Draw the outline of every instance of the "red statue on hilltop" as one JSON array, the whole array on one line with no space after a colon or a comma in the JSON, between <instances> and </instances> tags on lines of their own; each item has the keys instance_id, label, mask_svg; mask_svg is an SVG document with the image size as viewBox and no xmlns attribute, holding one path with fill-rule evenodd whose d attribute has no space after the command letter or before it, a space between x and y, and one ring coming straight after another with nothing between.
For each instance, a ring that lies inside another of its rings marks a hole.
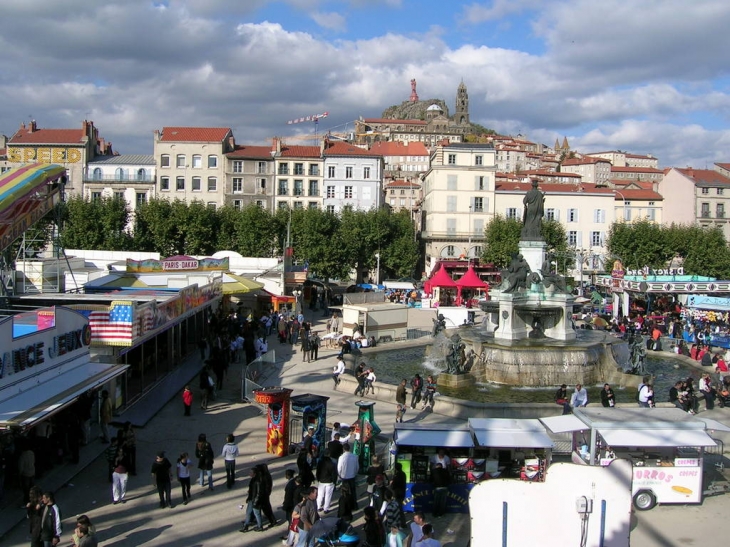
<instances>
[{"instance_id":1,"label":"red statue on hilltop","mask_svg":"<svg viewBox=\"0 0 730 547\"><path fill-rule=\"evenodd\" d=\"M417 93L416 88L417 83L415 78L411 80L411 94L409 100L411 102L415 102L419 101L419 98Z\"/></svg>"}]
</instances>

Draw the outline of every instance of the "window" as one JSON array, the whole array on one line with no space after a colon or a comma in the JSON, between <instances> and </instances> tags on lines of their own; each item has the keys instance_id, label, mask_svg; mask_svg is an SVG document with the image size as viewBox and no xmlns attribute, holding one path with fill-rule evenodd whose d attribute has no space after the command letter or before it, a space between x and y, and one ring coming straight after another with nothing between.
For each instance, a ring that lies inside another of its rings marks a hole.
<instances>
[{"instance_id":1,"label":"window","mask_svg":"<svg viewBox=\"0 0 730 547\"><path fill-rule=\"evenodd\" d=\"M233 200L233 206L235 210L241 210L242 208L242 200Z\"/></svg>"},{"instance_id":2,"label":"window","mask_svg":"<svg viewBox=\"0 0 730 547\"><path fill-rule=\"evenodd\" d=\"M630 222L632 217L631 212L630 206L630 202L624 202L623 213L624 221Z\"/></svg>"},{"instance_id":3,"label":"window","mask_svg":"<svg viewBox=\"0 0 730 547\"><path fill-rule=\"evenodd\" d=\"M326 189L326 198L331 199L335 198L335 186L327 186Z\"/></svg>"},{"instance_id":4,"label":"window","mask_svg":"<svg viewBox=\"0 0 730 547\"><path fill-rule=\"evenodd\" d=\"M473 211L476 212L483 212L483 198L479 197L475 197L474 199L473 197Z\"/></svg>"},{"instance_id":5,"label":"window","mask_svg":"<svg viewBox=\"0 0 730 547\"><path fill-rule=\"evenodd\" d=\"M304 195L303 186L303 180L299 179L295 179L294 182L294 195L296 196L300 196Z\"/></svg>"},{"instance_id":6,"label":"window","mask_svg":"<svg viewBox=\"0 0 730 547\"><path fill-rule=\"evenodd\" d=\"M569 222L573 223L578 222L578 209L568 209L568 222Z\"/></svg>"},{"instance_id":7,"label":"window","mask_svg":"<svg viewBox=\"0 0 730 547\"><path fill-rule=\"evenodd\" d=\"M309 183L309 191L308 195L311 197L319 196L318 184L318 180L310 180Z\"/></svg>"},{"instance_id":8,"label":"window","mask_svg":"<svg viewBox=\"0 0 730 547\"><path fill-rule=\"evenodd\" d=\"M594 212L594 223L605 223L605 210L601 209L595 209Z\"/></svg>"},{"instance_id":9,"label":"window","mask_svg":"<svg viewBox=\"0 0 730 547\"><path fill-rule=\"evenodd\" d=\"M102 193L99 191L95 191L91 192L91 201L97 201L101 200L102 196Z\"/></svg>"},{"instance_id":10,"label":"window","mask_svg":"<svg viewBox=\"0 0 730 547\"><path fill-rule=\"evenodd\" d=\"M95 180L101 180L102 178L102 172L101 168L98 168L98 167L93 170L92 179Z\"/></svg>"},{"instance_id":11,"label":"window","mask_svg":"<svg viewBox=\"0 0 730 547\"><path fill-rule=\"evenodd\" d=\"M353 178L353 167L351 166L347 166L345 169L345 177L346 179L350 179Z\"/></svg>"},{"instance_id":12,"label":"window","mask_svg":"<svg viewBox=\"0 0 730 547\"><path fill-rule=\"evenodd\" d=\"M216 202L207 202L207 207L210 209L215 210L217 206Z\"/></svg>"},{"instance_id":13,"label":"window","mask_svg":"<svg viewBox=\"0 0 730 547\"><path fill-rule=\"evenodd\" d=\"M257 165L257 174L266 174L267 171L266 166L266 162L264 161L259 161Z\"/></svg>"},{"instance_id":14,"label":"window","mask_svg":"<svg viewBox=\"0 0 730 547\"><path fill-rule=\"evenodd\" d=\"M258 185L257 189L260 194L265 194L267 186L266 183L267 182L265 178L260 178L262 179L258 179Z\"/></svg>"},{"instance_id":15,"label":"window","mask_svg":"<svg viewBox=\"0 0 730 547\"><path fill-rule=\"evenodd\" d=\"M405 195L405 190L403 189L400 190L400 195Z\"/></svg>"},{"instance_id":16,"label":"window","mask_svg":"<svg viewBox=\"0 0 730 547\"><path fill-rule=\"evenodd\" d=\"M315 164L310 164L309 167L309 176L319 176L319 165Z\"/></svg>"},{"instance_id":17,"label":"window","mask_svg":"<svg viewBox=\"0 0 730 547\"><path fill-rule=\"evenodd\" d=\"M280 164L279 165L278 174L283 175L288 175L289 173L288 163L282 163Z\"/></svg>"},{"instance_id":18,"label":"window","mask_svg":"<svg viewBox=\"0 0 730 547\"><path fill-rule=\"evenodd\" d=\"M295 201L293 205L294 205L294 209L298 210L302 210L303 208L303 203L300 201Z\"/></svg>"},{"instance_id":19,"label":"window","mask_svg":"<svg viewBox=\"0 0 730 547\"><path fill-rule=\"evenodd\" d=\"M114 199L123 200L125 199L124 191L115 191L114 194Z\"/></svg>"},{"instance_id":20,"label":"window","mask_svg":"<svg viewBox=\"0 0 730 547\"><path fill-rule=\"evenodd\" d=\"M278 189L278 195L288 195L288 180L286 179L281 179L279 180Z\"/></svg>"},{"instance_id":21,"label":"window","mask_svg":"<svg viewBox=\"0 0 730 547\"><path fill-rule=\"evenodd\" d=\"M602 241L601 232L597 231L592 231L591 234L591 246L595 247L599 247L602 246Z\"/></svg>"},{"instance_id":22,"label":"window","mask_svg":"<svg viewBox=\"0 0 730 547\"><path fill-rule=\"evenodd\" d=\"M701 191L702 194L709 194L709 188L702 188Z\"/></svg>"},{"instance_id":23,"label":"window","mask_svg":"<svg viewBox=\"0 0 730 547\"><path fill-rule=\"evenodd\" d=\"M162 154L160 160L160 167L164 167L166 168L170 167L170 156L167 154Z\"/></svg>"},{"instance_id":24,"label":"window","mask_svg":"<svg viewBox=\"0 0 730 547\"><path fill-rule=\"evenodd\" d=\"M448 174L450 175L447 175L447 190L452 191L458 190L457 189L458 180L457 175Z\"/></svg>"},{"instance_id":25,"label":"window","mask_svg":"<svg viewBox=\"0 0 730 547\"><path fill-rule=\"evenodd\" d=\"M655 209L653 207L649 207L647 210L647 218L651 221L655 221L656 219ZM718 207L718 218L722 218L724 215L724 211L722 216L720 216L720 210Z\"/></svg>"},{"instance_id":26,"label":"window","mask_svg":"<svg viewBox=\"0 0 730 547\"><path fill-rule=\"evenodd\" d=\"M209 155L208 158L208 168L217 168L218 166L218 160L217 155Z\"/></svg>"},{"instance_id":27,"label":"window","mask_svg":"<svg viewBox=\"0 0 730 547\"><path fill-rule=\"evenodd\" d=\"M241 178L233 178L232 183L232 192L235 193L242 193L243 189L243 179Z\"/></svg>"},{"instance_id":28,"label":"window","mask_svg":"<svg viewBox=\"0 0 730 547\"><path fill-rule=\"evenodd\" d=\"M136 203L138 206L143 204L146 203L147 197L146 193L142 192L137 192L136 195Z\"/></svg>"},{"instance_id":29,"label":"window","mask_svg":"<svg viewBox=\"0 0 730 547\"><path fill-rule=\"evenodd\" d=\"M145 169L144 168L140 168L137 172L137 180L139 181L143 181L147 180L147 173Z\"/></svg>"},{"instance_id":30,"label":"window","mask_svg":"<svg viewBox=\"0 0 730 547\"><path fill-rule=\"evenodd\" d=\"M445 254L447 257L451 257L456 256L456 247L453 245L449 245L445 247Z\"/></svg>"},{"instance_id":31,"label":"window","mask_svg":"<svg viewBox=\"0 0 730 547\"><path fill-rule=\"evenodd\" d=\"M446 227L447 235L451 236L455 236L456 234L456 229L457 219L455 218L447 218L446 221Z\"/></svg>"},{"instance_id":32,"label":"window","mask_svg":"<svg viewBox=\"0 0 730 547\"><path fill-rule=\"evenodd\" d=\"M177 177L176 180L176 190L179 191L184 191L185 189L185 181L184 177Z\"/></svg>"},{"instance_id":33,"label":"window","mask_svg":"<svg viewBox=\"0 0 730 547\"><path fill-rule=\"evenodd\" d=\"M456 196L447 196L447 200L446 209L447 212L452 212L452 213L457 211L457 207Z\"/></svg>"},{"instance_id":34,"label":"window","mask_svg":"<svg viewBox=\"0 0 730 547\"><path fill-rule=\"evenodd\" d=\"M121 168L117 168L115 171L115 180L126 180L125 171Z\"/></svg>"},{"instance_id":35,"label":"window","mask_svg":"<svg viewBox=\"0 0 730 547\"><path fill-rule=\"evenodd\" d=\"M558 220L557 210L553 208L550 208L546 209L546 215L545 215L547 220Z\"/></svg>"},{"instance_id":36,"label":"window","mask_svg":"<svg viewBox=\"0 0 730 547\"><path fill-rule=\"evenodd\" d=\"M396 202L395 198L391 198L390 201L390 203L391 207L395 207L396 203Z\"/></svg>"},{"instance_id":37,"label":"window","mask_svg":"<svg viewBox=\"0 0 730 547\"><path fill-rule=\"evenodd\" d=\"M345 186L344 189L344 198L347 199L352 199L353 197L353 187L351 186Z\"/></svg>"},{"instance_id":38,"label":"window","mask_svg":"<svg viewBox=\"0 0 730 547\"><path fill-rule=\"evenodd\" d=\"M265 205L264 201L260 200L258 200L254 203L256 203L256 206L262 209L264 209Z\"/></svg>"},{"instance_id":39,"label":"window","mask_svg":"<svg viewBox=\"0 0 730 547\"><path fill-rule=\"evenodd\" d=\"M170 181L169 177L165 176L160 178L160 189L163 191L169 191L170 187Z\"/></svg>"},{"instance_id":40,"label":"window","mask_svg":"<svg viewBox=\"0 0 730 547\"><path fill-rule=\"evenodd\" d=\"M185 168L186 166L186 158L184 154L180 154L176 156L176 167L179 168Z\"/></svg>"},{"instance_id":41,"label":"window","mask_svg":"<svg viewBox=\"0 0 730 547\"><path fill-rule=\"evenodd\" d=\"M328 177L330 178L334 178L335 176L335 166L328 166Z\"/></svg>"},{"instance_id":42,"label":"window","mask_svg":"<svg viewBox=\"0 0 730 547\"><path fill-rule=\"evenodd\" d=\"M239 160L237 160L232 162L233 173L242 173L243 171L243 161Z\"/></svg>"},{"instance_id":43,"label":"window","mask_svg":"<svg viewBox=\"0 0 730 547\"><path fill-rule=\"evenodd\" d=\"M326 212L330 214L334 214L335 212L335 206L333 205L327 205L326 210Z\"/></svg>"},{"instance_id":44,"label":"window","mask_svg":"<svg viewBox=\"0 0 730 547\"><path fill-rule=\"evenodd\" d=\"M192 190L195 191L201 191L201 177L193 177L192 180Z\"/></svg>"},{"instance_id":45,"label":"window","mask_svg":"<svg viewBox=\"0 0 730 547\"><path fill-rule=\"evenodd\" d=\"M475 165L479 166L483 165L483 157L482 155L478 155L476 156L475 157Z\"/></svg>"},{"instance_id":46,"label":"window","mask_svg":"<svg viewBox=\"0 0 730 547\"><path fill-rule=\"evenodd\" d=\"M215 177L208 177L208 182L207 186L208 192L216 192L217 190L217 178Z\"/></svg>"},{"instance_id":47,"label":"window","mask_svg":"<svg viewBox=\"0 0 730 547\"><path fill-rule=\"evenodd\" d=\"M304 173L304 164L302 163L295 163L294 166L294 170L293 174L296 175L303 175Z\"/></svg>"},{"instance_id":48,"label":"window","mask_svg":"<svg viewBox=\"0 0 730 547\"><path fill-rule=\"evenodd\" d=\"M724 218L725 216L724 208L724 204L719 202L716 206L716 217L719 218Z\"/></svg>"},{"instance_id":49,"label":"window","mask_svg":"<svg viewBox=\"0 0 730 547\"><path fill-rule=\"evenodd\" d=\"M447 161L449 165L455 165L456 163L456 154L448 154Z\"/></svg>"},{"instance_id":50,"label":"window","mask_svg":"<svg viewBox=\"0 0 730 547\"><path fill-rule=\"evenodd\" d=\"M196 169L198 169L202 168L202 156L197 154L192 156L192 167Z\"/></svg>"},{"instance_id":51,"label":"window","mask_svg":"<svg viewBox=\"0 0 730 547\"><path fill-rule=\"evenodd\" d=\"M370 167L364 167L363 170L363 178L366 179L370 179Z\"/></svg>"},{"instance_id":52,"label":"window","mask_svg":"<svg viewBox=\"0 0 730 547\"><path fill-rule=\"evenodd\" d=\"M723 195L724 188L723 190L723 188L717 188L717 195Z\"/></svg>"},{"instance_id":53,"label":"window","mask_svg":"<svg viewBox=\"0 0 730 547\"><path fill-rule=\"evenodd\" d=\"M283 210L285 210L289 208L288 203L283 201L278 203L278 209Z\"/></svg>"},{"instance_id":54,"label":"window","mask_svg":"<svg viewBox=\"0 0 730 547\"><path fill-rule=\"evenodd\" d=\"M577 246L578 244L577 242L578 238L577 236L578 232L576 231L569 231L568 234L568 245L571 246Z\"/></svg>"},{"instance_id":55,"label":"window","mask_svg":"<svg viewBox=\"0 0 730 547\"><path fill-rule=\"evenodd\" d=\"M399 203L400 207L404 207L405 205L405 199L401 198Z\"/></svg>"},{"instance_id":56,"label":"window","mask_svg":"<svg viewBox=\"0 0 730 547\"><path fill-rule=\"evenodd\" d=\"M709 218L710 216L710 204L708 203L702 203L701 206L701 217L705 218Z\"/></svg>"},{"instance_id":57,"label":"window","mask_svg":"<svg viewBox=\"0 0 730 547\"><path fill-rule=\"evenodd\" d=\"M506 217L510 219L518 219L517 208L508 208L506 212Z\"/></svg>"},{"instance_id":58,"label":"window","mask_svg":"<svg viewBox=\"0 0 730 547\"><path fill-rule=\"evenodd\" d=\"M316 210L319 208L317 202L308 202L308 209L312 210Z\"/></svg>"},{"instance_id":59,"label":"window","mask_svg":"<svg viewBox=\"0 0 730 547\"><path fill-rule=\"evenodd\" d=\"M483 176L476 176L475 179L475 190L480 191L486 190L485 189L485 177Z\"/></svg>"}]
</instances>

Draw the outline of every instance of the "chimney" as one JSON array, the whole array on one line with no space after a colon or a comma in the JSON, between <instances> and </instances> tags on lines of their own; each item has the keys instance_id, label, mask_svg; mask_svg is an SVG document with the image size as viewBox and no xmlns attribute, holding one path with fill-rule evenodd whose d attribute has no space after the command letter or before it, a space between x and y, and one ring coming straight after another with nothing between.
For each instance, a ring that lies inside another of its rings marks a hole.
<instances>
[{"instance_id":1,"label":"chimney","mask_svg":"<svg viewBox=\"0 0 730 547\"><path fill-rule=\"evenodd\" d=\"M36 121L32 119L28 127L28 132L31 133L37 131Z\"/></svg>"},{"instance_id":2,"label":"chimney","mask_svg":"<svg viewBox=\"0 0 730 547\"><path fill-rule=\"evenodd\" d=\"M235 150L235 137L232 135L230 135L228 139L228 144L231 151Z\"/></svg>"}]
</instances>

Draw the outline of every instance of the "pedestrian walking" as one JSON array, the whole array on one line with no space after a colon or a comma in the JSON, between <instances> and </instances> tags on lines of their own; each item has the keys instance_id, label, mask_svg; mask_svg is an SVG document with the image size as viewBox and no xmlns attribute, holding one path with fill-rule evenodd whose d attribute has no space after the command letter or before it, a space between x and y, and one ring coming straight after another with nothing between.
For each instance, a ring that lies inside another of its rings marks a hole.
<instances>
[{"instance_id":1,"label":"pedestrian walking","mask_svg":"<svg viewBox=\"0 0 730 547\"><path fill-rule=\"evenodd\" d=\"M30 500L30 491L33 486L36 472L36 463L35 452L31 449L30 441L26 438L20 437L17 442L16 447L19 454L16 466L19 475L20 485L23 495L23 501L26 505Z\"/></svg>"},{"instance_id":2,"label":"pedestrian walking","mask_svg":"<svg viewBox=\"0 0 730 547\"><path fill-rule=\"evenodd\" d=\"M172 466L170 462L165 456L165 451L158 451L156 458L151 467L151 471L153 486L156 486L160 502L160 508L168 507L173 508L171 497L171 483L172 475L171 470Z\"/></svg>"},{"instance_id":3,"label":"pedestrian walking","mask_svg":"<svg viewBox=\"0 0 730 547\"><path fill-rule=\"evenodd\" d=\"M208 363L206 365L201 371L199 377L199 387L201 391L201 409L208 409L208 404L209 396L211 395L214 384L213 380L210 375Z\"/></svg>"},{"instance_id":4,"label":"pedestrian walking","mask_svg":"<svg viewBox=\"0 0 730 547\"><path fill-rule=\"evenodd\" d=\"M118 437L113 437L111 441L110 445L106 448L104 453L107 464L107 477L109 483L113 483L113 473L118 452L120 446L118 441Z\"/></svg>"},{"instance_id":5,"label":"pedestrian walking","mask_svg":"<svg viewBox=\"0 0 730 547\"><path fill-rule=\"evenodd\" d=\"M333 375L332 375L334 383L334 389L336 390L337 386L341 383L341 376L345 371L345 363L342 358L338 358L336 365L333 368Z\"/></svg>"},{"instance_id":6,"label":"pedestrian walking","mask_svg":"<svg viewBox=\"0 0 730 547\"><path fill-rule=\"evenodd\" d=\"M261 477L262 490L261 503L261 510L263 515L266 516L270 524L270 528L274 527L279 523L274 514L270 499L273 489L273 479L266 463L262 463L257 466Z\"/></svg>"},{"instance_id":7,"label":"pedestrian walking","mask_svg":"<svg viewBox=\"0 0 730 547\"><path fill-rule=\"evenodd\" d=\"M195 455L198 459L199 479L199 483L201 487L205 486L205 477L207 474L208 490L214 490L213 484L212 472L214 461L214 453L211 444L208 442L205 434L201 433L198 438L198 441L196 445Z\"/></svg>"},{"instance_id":8,"label":"pedestrian walking","mask_svg":"<svg viewBox=\"0 0 730 547\"><path fill-rule=\"evenodd\" d=\"M226 475L226 484L228 489L232 488L235 482L235 470L236 462L235 458L239 455L239 451L238 447L234 442L235 439L233 434L229 434L226 439L227 443L223 446L221 455L224 459Z\"/></svg>"},{"instance_id":9,"label":"pedestrian walking","mask_svg":"<svg viewBox=\"0 0 730 547\"><path fill-rule=\"evenodd\" d=\"M127 457L128 468L129 474L133 476L137 474L136 471L136 437L131 421L126 421L123 427L123 443L122 447Z\"/></svg>"},{"instance_id":10,"label":"pedestrian walking","mask_svg":"<svg viewBox=\"0 0 730 547\"><path fill-rule=\"evenodd\" d=\"M354 395L364 396L365 385L366 377L369 371L364 362L361 362L356 368L354 374L358 384L354 392Z\"/></svg>"},{"instance_id":11,"label":"pedestrian walking","mask_svg":"<svg viewBox=\"0 0 730 547\"><path fill-rule=\"evenodd\" d=\"M407 380L403 378L396 390L396 396L395 396L397 408L396 411L396 422L403 423L403 417L405 413L407 408L406 404L407 396L406 386Z\"/></svg>"},{"instance_id":12,"label":"pedestrian walking","mask_svg":"<svg viewBox=\"0 0 730 547\"><path fill-rule=\"evenodd\" d=\"M299 528L299 539L296 547L310 547L314 545L316 538L310 536L310 532L315 523L320 519L316 503L318 487L310 487L308 495L300 513Z\"/></svg>"},{"instance_id":13,"label":"pedestrian walking","mask_svg":"<svg viewBox=\"0 0 730 547\"><path fill-rule=\"evenodd\" d=\"M428 375L425 384L423 403L422 411L428 407L431 410L433 410L434 401L434 397L436 392L436 383L432 375Z\"/></svg>"},{"instance_id":14,"label":"pedestrian walking","mask_svg":"<svg viewBox=\"0 0 730 547\"><path fill-rule=\"evenodd\" d=\"M287 481L284 490L284 496L282 506L286 516L287 521L291 526L292 518L292 512L296 504L296 494L301 484L301 479L295 476L294 469L287 469L285 472L285 477Z\"/></svg>"},{"instance_id":15,"label":"pedestrian walking","mask_svg":"<svg viewBox=\"0 0 730 547\"><path fill-rule=\"evenodd\" d=\"M330 456L329 450L325 450L324 457L319 460L316 471L316 478L318 482L318 488L317 503L318 511L322 512L326 514L330 511L332 496L337 478L337 469L335 464L332 460Z\"/></svg>"},{"instance_id":16,"label":"pedestrian walking","mask_svg":"<svg viewBox=\"0 0 730 547\"><path fill-rule=\"evenodd\" d=\"M183 501L183 505L187 505L191 499L191 480L190 475L192 467L192 461L188 458L188 453L184 452L180 456L177 461L177 477L181 487Z\"/></svg>"},{"instance_id":17,"label":"pedestrian walking","mask_svg":"<svg viewBox=\"0 0 730 547\"><path fill-rule=\"evenodd\" d=\"M29 534L31 542L31 547L43 547L40 537L41 533L41 524L44 506L42 499L42 489L38 486L32 486L27 494L28 498L26 505L26 516L28 520L29 528Z\"/></svg>"},{"instance_id":18,"label":"pedestrian walking","mask_svg":"<svg viewBox=\"0 0 730 547\"><path fill-rule=\"evenodd\" d=\"M183 403L184 407L184 416L191 416L191 409L193 402L193 394L189 386L190 385L186 385L183 391L182 396Z\"/></svg>"},{"instance_id":19,"label":"pedestrian walking","mask_svg":"<svg viewBox=\"0 0 730 547\"><path fill-rule=\"evenodd\" d=\"M412 390L411 405L410 405L412 409L415 409L417 404L420 402L422 394L423 385L423 381L420 374L416 373L414 377L411 379L410 384Z\"/></svg>"},{"instance_id":20,"label":"pedestrian walking","mask_svg":"<svg viewBox=\"0 0 730 547\"><path fill-rule=\"evenodd\" d=\"M130 466L129 461L129 457L124 447L118 447L117 454L115 460L115 465L112 476L112 489L113 503L114 505L125 502L124 498L125 498L129 474L129 470Z\"/></svg>"},{"instance_id":21,"label":"pedestrian walking","mask_svg":"<svg viewBox=\"0 0 730 547\"><path fill-rule=\"evenodd\" d=\"M261 511L261 500L262 490L261 477L258 469L255 467L250 470L250 478L248 491L248 495L246 501L246 516L243 522L243 527L238 531L246 533L255 517L256 525L253 530L259 532L263 531L263 525Z\"/></svg>"},{"instance_id":22,"label":"pedestrian walking","mask_svg":"<svg viewBox=\"0 0 730 547\"><path fill-rule=\"evenodd\" d=\"M42 508L41 520L40 539L44 547L50 547L58 545L62 531L62 521L60 511L55 501L53 492L44 492L41 498Z\"/></svg>"},{"instance_id":23,"label":"pedestrian walking","mask_svg":"<svg viewBox=\"0 0 730 547\"><path fill-rule=\"evenodd\" d=\"M318 358L318 351L321 344L321 340L317 332L312 332L310 336L310 343L311 359L315 362Z\"/></svg>"}]
</instances>

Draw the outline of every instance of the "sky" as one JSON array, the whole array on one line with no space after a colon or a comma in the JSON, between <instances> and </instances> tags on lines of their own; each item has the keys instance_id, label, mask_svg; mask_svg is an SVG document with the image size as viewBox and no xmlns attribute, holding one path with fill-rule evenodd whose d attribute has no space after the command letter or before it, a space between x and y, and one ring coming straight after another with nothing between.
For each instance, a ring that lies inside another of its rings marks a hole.
<instances>
[{"instance_id":1,"label":"sky","mask_svg":"<svg viewBox=\"0 0 730 547\"><path fill-rule=\"evenodd\" d=\"M712 168L715 162L730 162L730 62L730 1L721 0L326 0L0 0L0 133L11 137L21 123L35 119L41 128L80 128L83 119L91 120L119 154L153 153L153 130L168 126L231 127L239 144L265 144L273 137L314 134L314 124L287 125L287 120L327 112L317 131L349 132L358 117L379 117L387 107L409 99L411 78L417 79L420 99L443 98L453 113L457 85L463 80L468 87L470 120L507 135L519 135L552 146L557 138L567 137L573 149L584 153L615 150L656 156L661 167Z\"/></svg>"}]
</instances>

